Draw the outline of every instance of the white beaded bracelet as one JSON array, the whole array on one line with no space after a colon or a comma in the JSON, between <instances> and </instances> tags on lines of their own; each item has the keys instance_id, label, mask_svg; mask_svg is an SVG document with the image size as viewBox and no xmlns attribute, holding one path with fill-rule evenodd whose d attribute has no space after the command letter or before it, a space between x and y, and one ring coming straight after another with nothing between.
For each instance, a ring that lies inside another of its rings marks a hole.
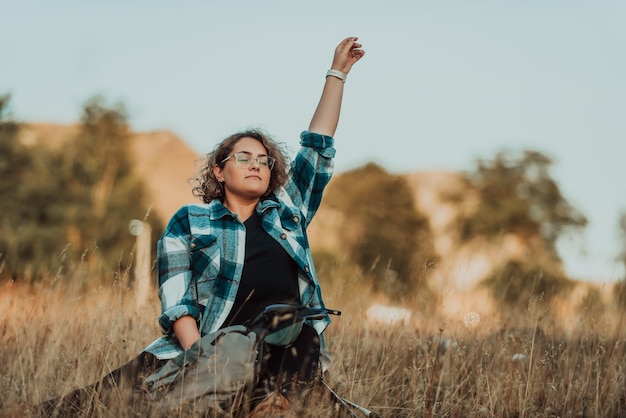
<instances>
[{"instance_id":1,"label":"white beaded bracelet","mask_svg":"<svg viewBox=\"0 0 626 418\"><path fill-rule=\"evenodd\" d=\"M344 83L345 83L347 76L348 75L338 70L332 69L331 69L327 71L326 77L330 76L335 77L339 79Z\"/></svg>"}]
</instances>

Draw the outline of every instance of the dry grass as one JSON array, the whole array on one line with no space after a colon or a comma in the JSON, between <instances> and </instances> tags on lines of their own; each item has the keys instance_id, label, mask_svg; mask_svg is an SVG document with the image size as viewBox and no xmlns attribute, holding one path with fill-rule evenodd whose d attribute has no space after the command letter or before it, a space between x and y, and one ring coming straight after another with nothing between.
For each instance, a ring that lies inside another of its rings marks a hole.
<instances>
[{"instance_id":1,"label":"dry grass","mask_svg":"<svg viewBox=\"0 0 626 418\"><path fill-rule=\"evenodd\" d=\"M335 319L328 331L334 361L327 380L342 396L387 417L626 417L625 340L604 332L593 320L577 335L564 337L551 325L544 322L544 316L537 307L529 309L526 318L518 318L515 328L490 323L483 319L477 328L466 328L442 318L432 317L421 325L386 327L367 326L360 318L372 299L366 292L355 294L359 280L356 272L340 284L328 284L326 291L327 305L345 311L342 317ZM160 310L155 296L150 306L138 308L133 305L132 292L122 285L86 288L56 283L31 285L4 283L0 295L0 350L1 354L0 409L22 405L32 405L92 382L132 358L160 333L155 320ZM337 416L331 405L321 402L298 412L301 417ZM115 411L104 406L85 415L94 416L141 416L118 405Z\"/></svg>"}]
</instances>

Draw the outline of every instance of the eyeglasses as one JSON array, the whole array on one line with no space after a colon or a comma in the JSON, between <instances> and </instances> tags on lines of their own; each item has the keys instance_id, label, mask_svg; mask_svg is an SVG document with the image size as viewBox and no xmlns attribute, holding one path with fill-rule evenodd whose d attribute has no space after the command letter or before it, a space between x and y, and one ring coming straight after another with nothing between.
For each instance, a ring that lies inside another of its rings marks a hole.
<instances>
[{"instance_id":1,"label":"eyeglasses","mask_svg":"<svg viewBox=\"0 0 626 418\"><path fill-rule=\"evenodd\" d=\"M234 157L237 166L248 168L256 161L260 167L266 167L270 170L272 170L276 159L266 155L262 155L257 157L253 157L250 153L244 152L239 152L233 154L221 161L220 165L221 164Z\"/></svg>"}]
</instances>

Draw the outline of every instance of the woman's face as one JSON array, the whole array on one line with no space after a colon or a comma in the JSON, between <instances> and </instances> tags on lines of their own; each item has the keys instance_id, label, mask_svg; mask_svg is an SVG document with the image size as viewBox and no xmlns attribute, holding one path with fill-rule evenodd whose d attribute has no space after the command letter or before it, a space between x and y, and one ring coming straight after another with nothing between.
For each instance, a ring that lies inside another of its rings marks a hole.
<instances>
[{"instance_id":1,"label":"woman's face","mask_svg":"<svg viewBox=\"0 0 626 418\"><path fill-rule=\"evenodd\" d=\"M249 201L254 200L258 201L266 192L269 186L271 171L268 165L259 164L258 157L267 156L267 151L263 145L256 139L249 137L243 137L234 146L232 151L225 162L222 169L217 164L214 168L214 174L218 181L223 183L225 191L225 201L235 199ZM233 155L242 153L249 157L250 163L240 163Z\"/></svg>"}]
</instances>

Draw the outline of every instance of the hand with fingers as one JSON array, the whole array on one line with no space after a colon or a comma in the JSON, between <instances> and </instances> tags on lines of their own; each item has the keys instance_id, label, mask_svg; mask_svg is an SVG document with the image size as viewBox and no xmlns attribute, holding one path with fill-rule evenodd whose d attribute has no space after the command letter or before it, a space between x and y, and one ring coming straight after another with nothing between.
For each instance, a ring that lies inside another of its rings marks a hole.
<instances>
[{"instance_id":1,"label":"hand with fingers","mask_svg":"<svg viewBox=\"0 0 626 418\"><path fill-rule=\"evenodd\" d=\"M345 74L349 73L351 67L365 55L365 52L362 48L362 44L358 43L358 37L348 37L343 40L336 48L331 69L339 71Z\"/></svg>"}]
</instances>

